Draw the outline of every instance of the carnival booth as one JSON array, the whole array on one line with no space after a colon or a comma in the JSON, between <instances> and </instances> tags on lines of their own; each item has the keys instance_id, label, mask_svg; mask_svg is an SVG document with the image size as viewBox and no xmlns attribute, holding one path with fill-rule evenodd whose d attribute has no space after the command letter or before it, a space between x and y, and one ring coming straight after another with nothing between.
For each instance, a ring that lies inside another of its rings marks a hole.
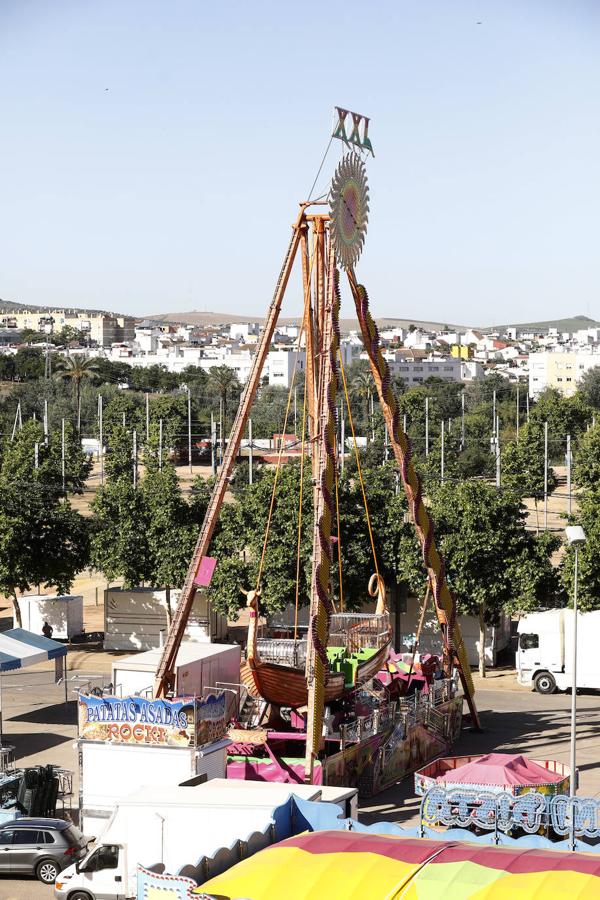
<instances>
[{"instance_id":1,"label":"carnival booth","mask_svg":"<svg viewBox=\"0 0 600 900\"><path fill-rule=\"evenodd\" d=\"M480 756L449 757L436 760L415 773L415 790L418 795L424 795L430 787L437 785L449 788L456 786L468 789L496 792L507 792L516 796L533 790L537 792L551 795L569 793L570 768L556 760L530 760L519 754L490 753Z\"/></svg>"},{"instance_id":2,"label":"carnival booth","mask_svg":"<svg viewBox=\"0 0 600 900\"><path fill-rule=\"evenodd\" d=\"M216 691L202 698L186 697L169 700L80 694L78 699L81 827L86 834L100 834L120 799L143 785L174 786L215 777L224 777L226 769L226 750L230 742L226 737L226 694Z\"/></svg>"}]
</instances>

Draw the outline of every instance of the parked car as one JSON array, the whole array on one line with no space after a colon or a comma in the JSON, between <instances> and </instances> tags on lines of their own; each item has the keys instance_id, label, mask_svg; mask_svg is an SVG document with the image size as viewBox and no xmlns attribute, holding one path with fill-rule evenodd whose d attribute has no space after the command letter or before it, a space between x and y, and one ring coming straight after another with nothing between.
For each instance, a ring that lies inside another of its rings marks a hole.
<instances>
[{"instance_id":1,"label":"parked car","mask_svg":"<svg viewBox=\"0 0 600 900\"><path fill-rule=\"evenodd\" d=\"M0 826L0 874L10 875L25 874L35 875L41 882L52 885L62 870L83 857L86 852L87 841L80 830L71 823L60 819L50 818L29 818L23 817L10 822L6 822Z\"/></svg>"}]
</instances>

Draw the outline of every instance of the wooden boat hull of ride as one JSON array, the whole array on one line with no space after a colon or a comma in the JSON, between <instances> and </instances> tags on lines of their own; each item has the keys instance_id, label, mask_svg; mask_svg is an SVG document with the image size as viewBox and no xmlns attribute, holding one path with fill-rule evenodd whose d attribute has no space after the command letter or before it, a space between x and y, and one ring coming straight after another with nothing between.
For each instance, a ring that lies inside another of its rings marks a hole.
<instances>
[{"instance_id":1,"label":"wooden boat hull of ride","mask_svg":"<svg viewBox=\"0 0 600 900\"><path fill-rule=\"evenodd\" d=\"M268 702L280 706L290 707L297 709L307 704L308 692L304 669L299 669L274 663L258 661L252 668L246 660L240 667L241 680L253 697L262 698ZM390 645L386 644L368 659L358 665L355 686L358 686L373 678L383 665L389 653ZM341 697L346 689L344 675L330 672L325 687L325 703L329 703Z\"/></svg>"},{"instance_id":2,"label":"wooden boat hull of ride","mask_svg":"<svg viewBox=\"0 0 600 900\"><path fill-rule=\"evenodd\" d=\"M298 669L268 662L257 662L252 669L247 661L241 664L240 670L241 680L253 697L262 698L272 704L297 709L306 705L308 697L307 683L304 669ZM344 676L340 674L330 674L325 687L325 703L330 702L341 697L344 691Z\"/></svg>"}]
</instances>

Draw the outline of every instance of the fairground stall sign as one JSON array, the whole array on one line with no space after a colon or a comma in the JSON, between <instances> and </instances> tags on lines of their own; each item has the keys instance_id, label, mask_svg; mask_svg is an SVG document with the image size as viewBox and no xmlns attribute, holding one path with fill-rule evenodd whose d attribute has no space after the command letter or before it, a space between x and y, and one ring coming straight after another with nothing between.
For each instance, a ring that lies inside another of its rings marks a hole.
<instances>
[{"instance_id":1,"label":"fairground stall sign","mask_svg":"<svg viewBox=\"0 0 600 900\"><path fill-rule=\"evenodd\" d=\"M177 747L200 747L223 738L226 731L226 700L224 692L216 692L201 700L194 698L184 698L173 700L153 699L149 700L139 697L118 698L79 694L78 703L79 738L87 741Z\"/></svg>"},{"instance_id":2,"label":"fairground stall sign","mask_svg":"<svg viewBox=\"0 0 600 900\"><path fill-rule=\"evenodd\" d=\"M532 834L551 830L560 836L595 838L600 837L600 800L589 797L544 794L533 790L517 796L504 791L483 791L460 788L447 790L440 786L433 786L421 800L420 813L421 835L425 826L440 824L450 827L466 828L471 827L498 832L509 833L516 829Z\"/></svg>"}]
</instances>

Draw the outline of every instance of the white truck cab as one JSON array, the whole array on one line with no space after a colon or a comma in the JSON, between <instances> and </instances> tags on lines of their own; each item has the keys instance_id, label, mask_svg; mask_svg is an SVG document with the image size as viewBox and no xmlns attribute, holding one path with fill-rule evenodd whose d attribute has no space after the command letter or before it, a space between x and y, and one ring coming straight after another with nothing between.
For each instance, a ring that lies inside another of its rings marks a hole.
<instances>
[{"instance_id":1,"label":"white truck cab","mask_svg":"<svg viewBox=\"0 0 600 900\"><path fill-rule=\"evenodd\" d=\"M528 614L522 617L518 624L519 640L516 659L518 682L524 685L532 685L536 691L542 694L551 694L557 689L563 691L571 688L573 673L573 609L555 609L543 612ZM578 614L577 688L600 689L600 654L598 650L600 637L600 611Z\"/></svg>"},{"instance_id":2,"label":"white truck cab","mask_svg":"<svg viewBox=\"0 0 600 900\"><path fill-rule=\"evenodd\" d=\"M136 891L135 877L128 876L126 862L126 847L115 844L106 844L102 843L92 848L84 859L62 871L56 880L54 893L55 897L64 900L124 900L135 897Z\"/></svg>"}]
</instances>

